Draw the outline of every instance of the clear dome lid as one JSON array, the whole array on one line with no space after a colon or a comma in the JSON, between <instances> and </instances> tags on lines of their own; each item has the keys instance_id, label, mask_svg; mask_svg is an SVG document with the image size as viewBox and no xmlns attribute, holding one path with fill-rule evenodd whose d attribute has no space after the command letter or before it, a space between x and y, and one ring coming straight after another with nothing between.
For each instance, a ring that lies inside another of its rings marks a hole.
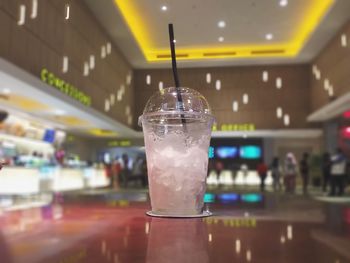
<instances>
[{"instance_id":1,"label":"clear dome lid","mask_svg":"<svg viewBox=\"0 0 350 263\"><path fill-rule=\"evenodd\" d=\"M195 90L188 88L177 88L180 92L180 97L178 94L176 88L170 87L157 92L151 96L146 105L143 112L143 115L153 115L174 113L174 114L178 113L193 114L200 114L211 115L211 110L209 104L203 95ZM182 102L180 101L182 98Z\"/></svg>"}]
</instances>

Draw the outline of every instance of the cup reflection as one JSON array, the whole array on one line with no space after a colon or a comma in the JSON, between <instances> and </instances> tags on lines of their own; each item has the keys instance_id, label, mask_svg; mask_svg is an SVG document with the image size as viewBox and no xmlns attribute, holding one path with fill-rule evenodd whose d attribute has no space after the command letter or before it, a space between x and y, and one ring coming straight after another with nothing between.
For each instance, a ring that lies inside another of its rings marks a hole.
<instances>
[{"instance_id":1,"label":"cup reflection","mask_svg":"<svg viewBox=\"0 0 350 263\"><path fill-rule=\"evenodd\" d=\"M149 229L149 234L147 252L147 263L182 262L203 262L201 263L209 262L208 247L208 235L207 226L202 219L180 219L182 220L173 219L151 218Z\"/></svg>"}]
</instances>

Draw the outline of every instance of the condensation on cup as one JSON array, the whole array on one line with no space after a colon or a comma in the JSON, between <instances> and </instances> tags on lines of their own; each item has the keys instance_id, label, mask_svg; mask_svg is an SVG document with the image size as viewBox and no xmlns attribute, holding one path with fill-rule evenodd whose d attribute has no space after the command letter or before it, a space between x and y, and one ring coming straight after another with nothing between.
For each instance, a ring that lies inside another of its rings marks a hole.
<instances>
[{"instance_id":1,"label":"condensation on cup","mask_svg":"<svg viewBox=\"0 0 350 263\"><path fill-rule=\"evenodd\" d=\"M198 215L202 213L204 204L203 197L206 190L206 180L208 165L208 151L211 135L211 131L214 120L207 100L197 91L187 88L178 88L183 102L179 102L179 95L176 88L166 88L156 93L150 98L145 107L143 114L139 119L139 123L143 129L146 153L149 185L152 213L157 215L182 216Z\"/></svg>"}]
</instances>

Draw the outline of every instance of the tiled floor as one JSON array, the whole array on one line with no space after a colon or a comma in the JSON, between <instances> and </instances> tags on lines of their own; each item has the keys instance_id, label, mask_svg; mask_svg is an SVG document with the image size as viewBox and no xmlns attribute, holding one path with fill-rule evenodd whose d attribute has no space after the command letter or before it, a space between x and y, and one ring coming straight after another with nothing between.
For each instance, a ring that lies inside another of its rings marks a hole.
<instances>
[{"instance_id":1,"label":"tiled floor","mask_svg":"<svg viewBox=\"0 0 350 263\"><path fill-rule=\"evenodd\" d=\"M213 216L205 219L160 219L147 217L145 213L149 208L145 193L117 193L100 191L58 198L52 205L17 211L7 212L0 216L0 263L15 262L69 263L82 262L114 262L235 262L290 262L341 263L350 262L350 204L315 201L311 198L269 193L263 196L257 194L242 196L247 193L226 193L226 196L219 195L207 196Z\"/></svg>"}]
</instances>

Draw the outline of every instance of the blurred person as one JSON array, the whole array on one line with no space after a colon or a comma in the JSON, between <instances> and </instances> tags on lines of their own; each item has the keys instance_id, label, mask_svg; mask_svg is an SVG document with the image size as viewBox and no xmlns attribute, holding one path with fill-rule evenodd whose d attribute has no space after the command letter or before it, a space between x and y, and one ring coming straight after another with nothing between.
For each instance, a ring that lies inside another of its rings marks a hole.
<instances>
[{"instance_id":1,"label":"blurred person","mask_svg":"<svg viewBox=\"0 0 350 263\"><path fill-rule=\"evenodd\" d=\"M326 192L327 190L327 186L330 180L330 176L331 166L332 165L330 155L328 152L326 152L323 154L322 163L322 173L323 179L322 186L323 192Z\"/></svg>"},{"instance_id":2,"label":"blurred person","mask_svg":"<svg viewBox=\"0 0 350 263\"><path fill-rule=\"evenodd\" d=\"M347 161L345 156L343 152L339 147L331 158L331 177L330 175L331 181L331 189L330 196L336 196L334 195L342 196L344 192L344 183L346 175L346 171Z\"/></svg>"},{"instance_id":3,"label":"blurred person","mask_svg":"<svg viewBox=\"0 0 350 263\"><path fill-rule=\"evenodd\" d=\"M240 167L240 169L243 175L244 181L245 182L247 181L248 173L249 172L248 165L243 163Z\"/></svg>"},{"instance_id":4,"label":"blurred person","mask_svg":"<svg viewBox=\"0 0 350 263\"><path fill-rule=\"evenodd\" d=\"M300 173L302 178L303 188L303 194L307 194L309 181L309 163L308 158L309 160L309 154L305 152L304 154L303 152L303 156L300 162Z\"/></svg>"},{"instance_id":5,"label":"blurred person","mask_svg":"<svg viewBox=\"0 0 350 263\"><path fill-rule=\"evenodd\" d=\"M114 181L113 179L112 172L112 168L111 164L110 164L106 162L103 163L105 172L107 177L109 180L109 188L113 188Z\"/></svg>"},{"instance_id":6,"label":"blurred person","mask_svg":"<svg viewBox=\"0 0 350 263\"><path fill-rule=\"evenodd\" d=\"M285 191L288 193L293 193L295 192L297 169L297 162L295 157L294 154L290 152L286 156L284 167L284 177Z\"/></svg>"},{"instance_id":7,"label":"blurred person","mask_svg":"<svg viewBox=\"0 0 350 263\"><path fill-rule=\"evenodd\" d=\"M220 176L222 172L224 169L224 165L222 161L220 160L216 160L214 166L215 171L217 175L217 181L219 185L220 182Z\"/></svg>"},{"instance_id":8,"label":"blurred person","mask_svg":"<svg viewBox=\"0 0 350 263\"><path fill-rule=\"evenodd\" d=\"M259 175L261 182L260 187L260 189L263 193L265 190L265 180L267 176L268 167L267 166L264 162L263 160L262 162L258 164L257 169L257 171Z\"/></svg>"},{"instance_id":9,"label":"blurred person","mask_svg":"<svg viewBox=\"0 0 350 263\"><path fill-rule=\"evenodd\" d=\"M120 173L121 185L124 187L128 186L127 185L128 176L129 178L131 173L132 162L128 155L125 153L123 153L121 159L120 166L121 164L121 171Z\"/></svg>"},{"instance_id":10,"label":"blurred person","mask_svg":"<svg viewBox=\"0 0 350 263\"><path fill-rule=\"evenodd\" d=\"M141 179L142 185L142 186L146 186L146 182L147 178L145 174L144 175L145 169L145 160L140 154L136 159L134 164L132 172L133 176L134 176Z\"/></svg>"},{"instance_id":11,"label":"blurred person","mask_svg":"<svg viewBox=\"0 0 350 263\"><path fill-rule=\"evenodd\" d=\"M120 178L119 178L121 171L121 165L119 161L119 156L115 156L117 157L112 161L112 174L114 182L113 188L119 188L119 182Z\"/></svg>"},{"instance_id":12,"label":"blurred person","mask_svg":"<svg viewBox=\"0 0 350 263\"><path fill-rule=\"evenodd\" d=\"M274 157L270 167L273 180L273 187L274 191L278 190L279 192L282 188L281 181L281 168L279 163L279 159L278 157Z\"/></svg>"}]
</instances>

